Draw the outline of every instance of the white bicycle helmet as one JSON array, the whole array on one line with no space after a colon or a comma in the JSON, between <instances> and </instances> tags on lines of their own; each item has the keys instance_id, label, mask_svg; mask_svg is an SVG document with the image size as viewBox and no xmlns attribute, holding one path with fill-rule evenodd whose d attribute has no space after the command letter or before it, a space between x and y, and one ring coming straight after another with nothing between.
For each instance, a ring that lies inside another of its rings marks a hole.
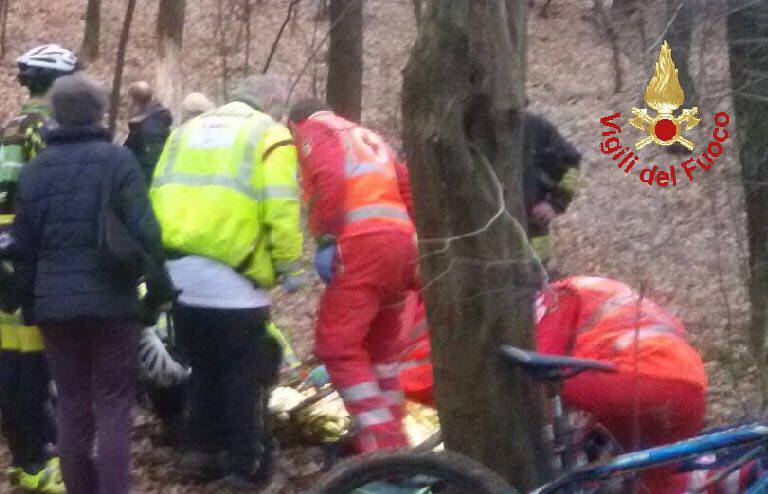
<instances>
[{"instance_id":1,"label":"white bicycle helmet","mask_svg":"<svg viewBox=\"0 0 768 494\"><path fill-rule=\"evenodd\" d=\"M68 74L75 71L77 62L77 58L73 52L56 44L46 44L35 48L23 54L17 61L22 72L33 68L63 74Z\"/></svg>"},{"instance_id":2,"label":"white bicycle helmet","mask_svg":"<svg viewBox=\"0 0 768 494\"><path fill-rule=\"evenodd\" d=\"M145 328L142 338L139 345L139 377L143 380L150 382L160 387L169 387L183 383L188 379L192 371L189 367L184 366L174 360L153 328Z\"/></svg>"}]
</instances>

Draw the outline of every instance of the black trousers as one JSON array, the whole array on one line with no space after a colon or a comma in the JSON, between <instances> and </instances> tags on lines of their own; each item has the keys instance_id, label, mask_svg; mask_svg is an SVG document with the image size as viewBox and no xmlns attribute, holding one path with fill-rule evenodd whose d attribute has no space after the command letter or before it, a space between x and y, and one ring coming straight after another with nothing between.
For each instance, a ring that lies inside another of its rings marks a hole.
<instances>
[{"instance_id":1,"label":"black trousers","mask_svg":"<svg viewBox=\"0 0 768 494\"><path fill-rule=\"evenodd\" d=\"M266 324L269 319L269 309L214 309L191 307L178 304L173 312L177 340L181 352L188 358L192 371L188 392L188 411L185 422L185 442L190 449L212 453L227 452L230 471L248 475L256 469L263 450L265 401L281 359L274 359L273 348L267 343Z\"/></svg>"},{"instance_id":2,"label":"black trousers","mask_svg":"<svg viewBox=\"0 0 768 494\"><path fill-rule=\"evenodd\" d=\"M47 458L45 448L47 444L55 442L55 427L50 408L49 384L50 376L43 351L26 352L3 350L0 353L0 413L2 417L0 424L11 453L13 466L20 467L29 473L36 473L44 464Z\"/></svg>"}]
</instances>

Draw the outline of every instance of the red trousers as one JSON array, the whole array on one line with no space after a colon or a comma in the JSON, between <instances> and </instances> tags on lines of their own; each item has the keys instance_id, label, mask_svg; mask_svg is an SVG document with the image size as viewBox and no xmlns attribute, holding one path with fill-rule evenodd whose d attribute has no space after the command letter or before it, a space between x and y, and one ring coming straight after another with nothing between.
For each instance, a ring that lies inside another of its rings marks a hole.
<instances>
[{"instance_id":1,"label":"red trousers","mask_svg":"<svg viewBox=\"0 0 768 494\"><path fill-rule=\"evenodd\" d=\"M624 449L628 451L661 445L685 439L699 432L703 425L706 401L706 391L697 384L625 373L607 374L588 372L566 381L563 392L564 401L569 407L589 412L611 432ZM679 494L685 490L686 476L674 474L674 467L649 470L642 478L652 494Z\"/></svg>"},{"instance_id":2,"label":"red trousers","mask_svg":"<svg viewBox=\"0 0 768 494\"><path fill-rule=\"evenodd\" d=\"M328 285L321 299L316 330L315 354L323 361L334 385L344 400L346 408L354 418L357 430L357 447L360 452L403 447L409 445L401 424L403 416L403 396L398 380L401 321L399 316L408 290L413 286L416 264L416 248L412 235L394 231L370 233L342 240L338 245L337 262L332 282Z\"/></svg>"}]
</instances>

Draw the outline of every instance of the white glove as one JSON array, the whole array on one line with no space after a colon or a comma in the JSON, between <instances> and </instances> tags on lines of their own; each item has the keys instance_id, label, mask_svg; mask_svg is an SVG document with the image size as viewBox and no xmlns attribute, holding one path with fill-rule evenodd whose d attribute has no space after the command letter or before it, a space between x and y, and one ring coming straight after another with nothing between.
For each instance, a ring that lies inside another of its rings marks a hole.
<instances>
[{"instance_id":1,"label":"white glove","mask_svg":"<svg viewBox=\"0 0 768 494\"><path fill-rule=\"evenodd\" d=\"M144 333L139 345L139 377L160 387L169 387L183 383L188 379L192 372L191 368L183 366L174 360L167 350L163 343L152 328L145 328Z\"/></svg>"}]
</instances>

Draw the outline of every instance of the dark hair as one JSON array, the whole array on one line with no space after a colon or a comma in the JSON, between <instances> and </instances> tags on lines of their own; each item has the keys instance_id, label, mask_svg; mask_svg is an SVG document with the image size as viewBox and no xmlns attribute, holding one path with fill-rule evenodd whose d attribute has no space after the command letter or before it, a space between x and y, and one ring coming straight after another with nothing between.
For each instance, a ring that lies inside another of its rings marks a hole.
<instances>
[{"instance_id":1,"label":"dark hair","mask_svg":"<svg viewBox=\"0 0 768 494\"><path fill-rule=\"evenodd\" d=\"M330 111L331 109L327 103L317 99L304 99L293 104L288 115L288 121L296 123L308 118L313 114L320 111Z\"/></svg>"}]
</instances>

